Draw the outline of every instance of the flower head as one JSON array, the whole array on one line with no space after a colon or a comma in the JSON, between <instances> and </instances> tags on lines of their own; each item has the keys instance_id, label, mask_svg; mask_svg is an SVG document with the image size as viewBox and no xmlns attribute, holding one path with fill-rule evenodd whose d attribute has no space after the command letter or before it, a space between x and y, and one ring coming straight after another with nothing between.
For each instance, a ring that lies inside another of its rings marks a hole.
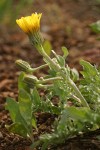
<instances>
[{"instance_id":1,"label":"flower head","mask_svg":"<svg viewBox=\"0 0 100 150\"><path fill-rule=\"evenodd\" d=\"M27 87L34 88L35 87L38 81L37 77L36 77L32 75L25 75L24 80L24 82L29 86Z\"/></svg>"},{"instance_id":2,"label":"flower head","mask_svg":"<svg viewBox=\"0 0 100 150\"><path fill-rule=\"evenodd\" d=\"M16 21L19 26L28 36L33 46L34 45L38 50L40 48L43 42L43 40L40 33L40 21L42 14L41 13L37 14L38 13L33 13L31 16L21 17L21 19L17 19Z\"/></svg>"},{"instance_id":3,"label":"flower head","mask_svg":"<svg viewBox=\"0 0 100 150\"><path fill-rule=\"evenodd\" d=\"M20 60L16 60L16 62L15 62L17 66L20 70L28 73L32 72L32 68L31 67L26 61Z\"/></svg>"},{"instance_id":4,"label":"flower head","mask_svg":"<svg viewBox=\"0 0 100 150\"><path fill-rule=\"evenodd\" d=\"M16 22L19 26L25 33L29 35L29 34L33 34L39 31L40 29L40 21L42 14L41 13L37 14L38 13L33 13L31 16L21 17L21 19L17 19Z\"/></svg>"}]
</instances>

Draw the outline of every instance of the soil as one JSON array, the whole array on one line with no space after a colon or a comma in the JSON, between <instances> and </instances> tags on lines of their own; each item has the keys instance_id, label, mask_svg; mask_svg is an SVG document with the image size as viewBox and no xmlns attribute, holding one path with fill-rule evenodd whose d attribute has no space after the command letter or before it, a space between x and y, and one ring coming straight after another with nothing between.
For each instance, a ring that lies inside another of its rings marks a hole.
<instances>
[{"instance_id":1,"label":"soil","mask_svg":"<svg viewBox=\"0 0 100 150\"><path fill-rule=\"evenodd\" d=\"M48 40L52 43L54 50L59 54L63 54L60 50L62 46L66 46L69 50L69 55L66 61L70 67L76 67L80 72L81 68L79 64L79 60L82 59L86 60L94 64L98 67L100 66L100 41L97 39L99 35L97 35L90 30L89 24L96 21L100 19L100 2L98 5L95 0L88 1L84 0L54 0L40 1L36 0L31 8L30 13L34 11L43 13L41 29L44 38ZM15 64L15 60L20 59L27 61L34 67L38 66L43 64L42 58L37 52L30 44L26 35L17 27L11 27L4 25L0 27L0 150L29 150L29 146L31 143L30 139L25 139L17 135L8 132L5 126L12 123L8 112L5 108L6 100L7 97L11 97L17 99L18 93L17 81L20 71L16 68ZM66 141L63 145L59 145L58 147L50 148L53 150L99 150L100 148L100 134L100 130L86 134L85 135L74 138ZM48 114L39 113L41 114L37 114L38 118L39 126L39 133L35 133L35 130L33 133L37 138L40 133L46 132L50 132L50 124L52 124L54 117ZM47 72L47 71L43 69L42 71L37 73L38 78Z\"/></svg>"}]
</instances>

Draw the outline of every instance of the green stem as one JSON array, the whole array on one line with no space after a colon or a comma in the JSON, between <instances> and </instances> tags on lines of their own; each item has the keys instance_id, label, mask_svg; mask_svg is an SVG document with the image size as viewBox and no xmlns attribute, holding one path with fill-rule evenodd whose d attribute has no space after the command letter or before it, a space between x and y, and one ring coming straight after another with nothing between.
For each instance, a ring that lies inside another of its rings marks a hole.
<instances>
[{"instance_id":1,"label":"green stem","mask_svg":"<svg viewBox=\"0 0 100 150\"><path fill-rule=\"evenodd\" d=\"M69 95L72 96L70 97L74 99L78 102L81 103L80 99L74 95L73 94Z\"/></svg>"},{"instance_id":2,"label":"green stem","mask_svg":"<svg viewBox=\"0 0 100 150\"><path fill-rule=\"evenodd\" d=\"M83 104L83 106L89 107L89 106L85 99L79 90L75 83L69 78L69 83L71 87L72 87L76 94L80 99L82 104Z\"/></svg>"},{"instance_id":3,"label":"green stem","mask_svg":"<svg viewBox=\"0 0 100 150\"><path fill-rule=\"evenodd\" d=\"M54 81L57 80L61 80L63 78L59 77L56 77L52 78L44 79L37 81L37 84L41 84Z\"/></svg>"},{"instance_id":4,"label":"green stem","mask_svg":"<svg viewBox=\"0 0 100 150\"><path fill-rule=\"evenodd\" d=\"M47 65L49 64L45 64L43 65L42 65L36 68L31 68L30 72L34 72L44 68L45 67L49 66Z\"/></svg>"},{"instance_id":5,"label":"green stem","mask_svg":"<svg viewBox=\"0 0 100 150\"><path fill-rule=\"evenodd\" d=\"M58 71L60 68L60 66L53 61L46 53L42 46L42 44L39 48L38 46L38 49L41 54L47 62L48 64L49 62L50 67Z\"/></svg>"},{"instance_id":6,"label":"green stem","mask_svg":"<svg viewBox=\"0 0 100 150\"><path fill-rule=\"evenodd\" d=\"M66 74L59 65L54 62L45 52L41 44L41 47L39 49L40 52L45 59L50 65L50 67L54 69L55 71L60 72L60 73L63 78L65 82L66 80L67 85L69 82L70 87L73 89L77 96L78 98L79 96L79 100L80 99L83 106L86 107L90 108L87 102L79 90L76 85Z\"/></svg>"},{"instance_id":7,"label":"green stem","mask_svg":"<svg viewBox=\"0 0 100 150\"><path fill-rule=\"evenodd\" d=\"M46 85L38 84L35 86L38 88L46 89L49 88L53 86L53 84Z\"/></svg>"}]
</instances>

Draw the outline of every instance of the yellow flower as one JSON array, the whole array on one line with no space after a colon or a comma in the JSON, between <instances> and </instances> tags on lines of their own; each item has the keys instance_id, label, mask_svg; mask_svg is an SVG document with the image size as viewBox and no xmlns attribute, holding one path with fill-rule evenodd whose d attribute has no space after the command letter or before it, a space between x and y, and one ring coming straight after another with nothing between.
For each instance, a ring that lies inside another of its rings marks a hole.
<instances>
[{"instance_id":1,"label":"yellow flower","mask_svg":"<svg viewBox=\"0 0 100 150\"><path fill-rule=\"evenodd\" d=\"M40 21L42 14L41 13L37 14L38 13L33 13L31 16L21 17L21 19L17 19L16 22L23 31L28 35L30 40L32 44L36 47L42 44L43 40L40 34Z\"/></svg>"},{"instance_id":2,"label":"yellow flower","mask_svg":"<svg viewBox=\"0 0 100 150\"><path fill-rule=\"evenodd\" d=\"M40 29L40 21L42 14L41 13L37 14L38 13L33 13L31 16L21 17L21 19L17 19L16 22L23 31L27 34L33 34L39 31Z\"/></svg>"}]
</instances>

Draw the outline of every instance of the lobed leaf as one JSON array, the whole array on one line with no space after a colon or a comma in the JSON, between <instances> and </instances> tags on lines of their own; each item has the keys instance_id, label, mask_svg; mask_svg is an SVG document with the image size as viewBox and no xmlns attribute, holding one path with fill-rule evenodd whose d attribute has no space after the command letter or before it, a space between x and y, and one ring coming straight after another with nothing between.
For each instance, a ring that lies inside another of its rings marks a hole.
<instances>
[{"instance_id":1,"label":"lobed leaf","mask_svg":"<svg viewBox=\"0 0 100 150\"><path fill-rule=\"evenodd\" d=\"M81 60L80 63L83 67L83 71L80 73L82 73L84 77L88 77L95 76L97 73L97 69L88 62L83 60Z\"/></svg>"}]
</instances>

